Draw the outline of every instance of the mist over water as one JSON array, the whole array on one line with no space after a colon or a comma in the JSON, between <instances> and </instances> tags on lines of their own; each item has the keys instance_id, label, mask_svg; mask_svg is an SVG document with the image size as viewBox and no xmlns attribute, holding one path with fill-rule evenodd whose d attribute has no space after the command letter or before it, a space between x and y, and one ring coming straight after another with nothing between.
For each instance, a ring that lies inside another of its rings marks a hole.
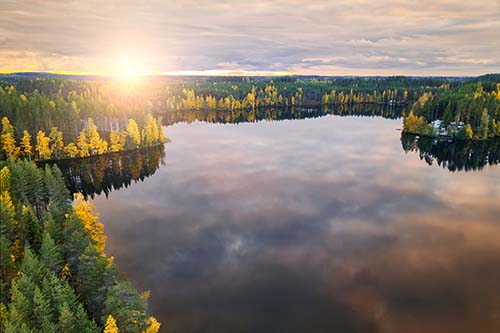
<instances>
[{"instance_id":1,"label":"mist over water","mask_svg":"<svg viewBox=\"0 0 500 333\"><path fill-rule=\"evenodd\" d=\"M161 332L440 332L497 332L500 326L500 167L492 164L455 172L419 157L434 156L445 158L432 150L423 155L408 148L408 140L401 142L401 119L346 117L328 115L320 118L233 124L195 122L190 124L180 123L165 127L165 133L172 141L165 146L164 166L150 168L143 180L94 199L108 238L106 251L140 290L151 290L151 313L163 323Z\"/></svg>"}]
</instances>

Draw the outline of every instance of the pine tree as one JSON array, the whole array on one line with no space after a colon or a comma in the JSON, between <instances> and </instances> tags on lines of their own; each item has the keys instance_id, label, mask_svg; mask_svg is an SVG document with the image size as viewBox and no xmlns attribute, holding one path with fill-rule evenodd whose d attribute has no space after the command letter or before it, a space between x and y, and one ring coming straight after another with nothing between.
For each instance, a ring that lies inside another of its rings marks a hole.
<instances>
[{"instance_id":1,"label":"pine tree","mask_svg":"<svg viewBox=\"0 0 500 333\"><path fill-rule=\"evenodd\" d=\"M44 232L43 235L42 242L40 250L40 261L49 269L58 275L61 271L63 266L63 259L58 246L55 243L48 232Z\"/></svg>"},{"instance_id":2,"label":"pine tree","mask_svg":"<svg viewBox=\"0 0 500 333\"><path fill-rule=\"evenodd\" d=\"M85 306L91 317L96 320L100 320L102 311L103 310L106 292L114 283L114 269L109 264L108 260L96 248L93 244L88 244L88 245L83 253L79 258L78 280L79 282L78 290L83 295L83 299Z\"/></svg>"},{"instance_id":3,"label":"pine tree","mask_svg":"<svg viewBox=\"0 0 500 333\"><path fill-rule=\"evenodd\" d=\"M0 302L0 332L5 332L5 324L8 318L8 310L4 303Z\"/></svg>"},{"instance_id":4,"label":"pine tree","mask_svg":"<svg viewBox=\"0 0 500 333\"><path fill-rule=\"evenodd\" d=\"M49 234L56 244L62 244L63 240L63 223L65 219L65 218L62 219L58 222L55 221L51 212L49 211L44 214L42 219L45 221L44 226L44 232L46 232ZM43 239L42 237L42 241L43 243Z\"/></svg>"},{"instance_id":5,"label":"pine tree","mask_svg":"<svg viewBox=\"0 0 500 333\"><path fill-rule=\"evenodd\" d=\"M74 314L70 309L67 303L65 303L60 307L59 311L59 315L58 322L59 332L70 333L78 333L77 329L76 331L77 326L77 322Z\"/></svg>"},{"instance_id":6,"label":"pine tree","mask_svg":"<svg viewBox=\"0 0 500 333\"><path fill-rule=\"evenodd\" d=\"M38 287L36 287L34 292L33 301L33 311L35 322L33 326L38 329L39 332L50 333L57 333L57 327L53 320L54 314L49 302L47 301L46 296L42 293Z\"/></svg>"},{"instance_id":7,"label":"pine tree","mask_svg":"<svg viewBox=\"0 0 500 333\"><path fill-rule=\"evenodd\" d=\"M85 227L80 218L73 212L65 222L63 233L64 235L64 240L62 245L63 249L63 255L66 259L69 272L64 267L62 275L66 277L70 277L74 278L78 271L79 258L84 251L88 244L93 242L90 236L90 232Z\"/></svg>"},{"instance_id":8,"label":"pine tree","mask_svg":"<svg viewBox=\"0 0 500 333\"><path fill-rule=\"evenodd\" d=\"M9 288L12 280L17 272L17 268L15 264L11 255L10 248L10 242L4 235L0 235L0 290L0 303L7 302L8 293L4 292Z\"/></svg>"},{"instance_id":9,"label":"pine tree","mask_svg":"<svg viewBox=\"0 0 500 333\"><path fill-rule=\"evenodd\" d=\"M116 319L117 325L121 333L128 333L143 332L151 325L148 325L148 317L146 316L147 300L139 294L128 281L122 281L113 286L108 292L105 304L105 308L103 314L104 321L110 313Z\"/></svg>"},{"instance_id":10,"label":"pine tree","mask_svg":"<svg viewBox=\"0 0 500 333\"><path fill-rule=\"evenodd\" d=\"M5 333L33 332L29 329L34 325L32 318L34 317L33 308L34 306L33 299L36 286L27 276L23 275L18 279L17 279L12 283L11 294L11 302L9 305L9 316L5 324L6 329Z\"/></svg>"},{"instance_id":11,"label":"pine tree","mask_svg":"<svg viewBox=\"0 0 500 333\"><path fill-rule=\"evenodd\" d=\"M63 175L59 168L55 164L51 167L46 164L44 175L46 191L47 198L49 203L49 207L54 216L53 217L57 219L62 219L63 216L70 207L70 194L65 184Z\"/></svg>"},{"instance_id":12,"label":"pine tree","mask_svg":"<svg viewBox=\"0 0 500 333\"><path fill-rule=\"evenodd\" d=\"M488 110L486 109L484 109L481 116L480 126L479 131L480 129L480 136L482 139L486 139L488 137L489 123L489 119Z\"/></svg>"},{"instance_id":13,"label":"pine tree","mask_svg":"<svg viewBox=\"0 0 500 333\"><path fill-rule=\"evenodd\" d=\"M33 211L29 206L22 205L21 213L21 217L19 222L18 233L18 238L25 241L28 244L35 250L39 250L41 245L42 235L42 227L40 222Z\"/></svg>"},{"instance_id":14,"label":"pine tree","mask_svg":"<svg viewBox=\"0 0 500 333\"><path fill-rule=\"evenodd\" d=\"M63 157L64 151L63 133L60 131L58 131L56 127L52 127L49 135L50 141L50 150L51 150L54 157L54 158L59 159Z\"/></svg>"}]
</instances>

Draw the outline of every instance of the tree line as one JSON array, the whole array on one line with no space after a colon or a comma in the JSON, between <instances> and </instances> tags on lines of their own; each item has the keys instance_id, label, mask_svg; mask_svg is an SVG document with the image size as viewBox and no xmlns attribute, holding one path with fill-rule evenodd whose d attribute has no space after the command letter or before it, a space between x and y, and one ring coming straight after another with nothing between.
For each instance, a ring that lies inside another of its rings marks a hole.
<instances>
[{"instance_id":1,"label":"tree line","mask_svg":"<svg viewBox=\"0 0 500 333\"><path fill-rule=\"evenodd\" d=\"M64 133L53 126L48 134L42 130L38 130L34 139L27 129L23 129L21 137L16 136L17 131L6 116L2 117L1 123L2 127L0 138L0 157L14 159L23 158L29 160L46 160L96 156L109 152L117 152L151 146L166 141L163 135L161 119L154 118L151 114L146 114L142 130L134 119L129 119L126 128L120 131L110 131L106 137L100 133L92 118L86 119L84 128L73 138L72 142L64 144Z\"/></svg>"},{"instance_id":2,"label":"tree line","mask_svg":"<svg viewBox=\"0 0 500 333\"><path fill-rule=\"evenodd\" d=\"M162 113L175 111L212 110L247 110L270 107L317 106L335 104L376 103L411 103L427 92L435 93L450 90L462 84L465 79L447 78L377 77L356 78L326 77L243 78L205 78L201 77L172 79L153 79L138 83L127 83L109 79L83 78L78 79L48 78L30 78L14 76L2 76L0 83L0 115L8 117L15 129L17 137L23 137L23 130L27 130L34 136L40 129L48 134L53 126L66 133L79 133L83 125L81 121L90 117L99 123L107 118L123 120L128 118L139 119L148 113Z\"/></svg>"},{"instance_id":3,"label":"tree line","mask_svg":"<svg viewBox=\"0 0 500 333\"><path fill-rule=\"evenodd\" d=\"M71 159L53 162L51 161L44 163L51 164L56 164L63 174L70 193L81 193L87 198L102 194L107 196L111 191L130 186L133 183L142 181L146 178L154 174L164 162L165 152L165 145L157 145L152 147L124 152L93 156L86 159Z\"/></svg>"},{"instance_id":4,"label":"tree line","mask_svg":"<svg viewBox=\"0 0 500 333\"><path fill-rule=\"evenodd\" d=\"M104 228L94 211L93 205L85 200L81 194L75 194L72 202L61 172L56 166L37 167L33 161L9 159L0 163L0 331L8 333L56 332L75 333L113 332L146 333L156 333L160 325L155 318L147 315L147 304L148 292L140 294L120 272L111 258L106 256Z\"/></svg>"},{"instance_id":5,"label":"tree line","mask_svg":"<svg viewBox=\"0 0 500 333\"><path fill-rule=\"evenodd\" d=\"M443 133L447 136L468 139L485 139L500 136L500 82L500 76L486 76L491 81L477 81L463 85L454 90L435 94L429 92L424 94L413 104L410 112L404 119L404 132L433 136L438 136Z\"/></svg>"}]
</instances>

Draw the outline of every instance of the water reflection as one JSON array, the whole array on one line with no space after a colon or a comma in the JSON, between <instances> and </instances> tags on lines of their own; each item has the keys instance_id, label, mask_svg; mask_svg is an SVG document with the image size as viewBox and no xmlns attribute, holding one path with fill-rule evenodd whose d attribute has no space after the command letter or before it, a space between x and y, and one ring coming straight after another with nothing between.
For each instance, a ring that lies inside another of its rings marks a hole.
<instances>
[{"instance_id":1,"label":"water reflection","mask_svg":"<svg viewBox=\"0 0 500 333\"><path fill-rule=\"evenodd\" d=\"M420 158L430 165L436 164L451 171L476 171L481 170L486 166L500 164L500 139L494 139L478 141L466 141L460 140L456 141L440 140L429 138L421 137L409 134L402 134L401 139L402 147L405 152L417 152Z\"/></svg>"},{"instance_id":2,"label":"water reflection","mask_svg":"<svg viewBox=\"0 0 500 333\"><path fill-rule=\"evenodd\" d=\"M111 191L130 186L134 182L139 182L152 175L159 169L160 165L164 163L165 149L164 144L133 151L118 153L113 153L82 159L65 160L57 162L57 164L65 176L67 185L72 193L81 192L86 197L94 198L94 196L103 193L107 196Z\"/></svg>"},{"instance_id":3,"label":"water reflection","mask_svg":"<svg viewBox=\"0 0 500 333\"><path fill-rule=\"evenodd\" d=\"M254 110L250 109L226 111L225 110L201 111L182 111L170 112L162 114L165 125L169 125L179 122L185 122L190 123L194 121L203 121L211 123L234 123L253 122L263 120L284 120L314 118L321 117L327 115L375 117L376 116L393 119L400 118L405 110L402 106L379 104L355 104L351 105L325 106L321 108L306 108L298 107L276 108L259 108Z\"/></svg>"},{"instance_id":4,"label":"water reflection","mask_svg":"<svg viewBox=\"0 0 500 333\"><path fill-rule=\"evenodd\" d=\"M94 201L106 225L109 252L139 288L152 290L151 310L164 324L161 332L276 332L491 333L500 330L500 193L499 168L485 168L479 173L453 173L441 168L428 168L413 154L406 156L400 145L400 120L327 116L322 118L275 122L243 123L239 125L195 123L173 125L165 130L170 139L168 168L162 168L146 181L116 192L109 199L97 196Z\"/></svg>"}]
</instances>

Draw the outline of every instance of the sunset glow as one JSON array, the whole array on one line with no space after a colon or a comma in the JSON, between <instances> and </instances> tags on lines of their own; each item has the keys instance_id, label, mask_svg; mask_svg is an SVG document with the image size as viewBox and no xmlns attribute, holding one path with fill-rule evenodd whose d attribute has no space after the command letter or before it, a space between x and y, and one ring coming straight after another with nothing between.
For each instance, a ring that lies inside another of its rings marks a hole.
<instances>
[{"instance_id":1,"label":"sunset glow","mask_svg":"<svg viewBox=\"0 0 500 333\"><path fill-rule=\"evenodd\" d=\"M33 0L20 1L9 0L0 2L0 72L33 71L114 75L133 77L148 74L262 75L287 73L333 75L474 75L497 71L500 67L500 44L497 39L500 28L500 2L487 0L469 1L459 0L414 2L402 0L366 1L283 0L269 1L259 0L251 2L213 0L201 1L151 1L144 5L134 1L124 0L119 5L110 1L68 2L63 6L54 1L41 2Z\"/></svg>"}]
</instances>

